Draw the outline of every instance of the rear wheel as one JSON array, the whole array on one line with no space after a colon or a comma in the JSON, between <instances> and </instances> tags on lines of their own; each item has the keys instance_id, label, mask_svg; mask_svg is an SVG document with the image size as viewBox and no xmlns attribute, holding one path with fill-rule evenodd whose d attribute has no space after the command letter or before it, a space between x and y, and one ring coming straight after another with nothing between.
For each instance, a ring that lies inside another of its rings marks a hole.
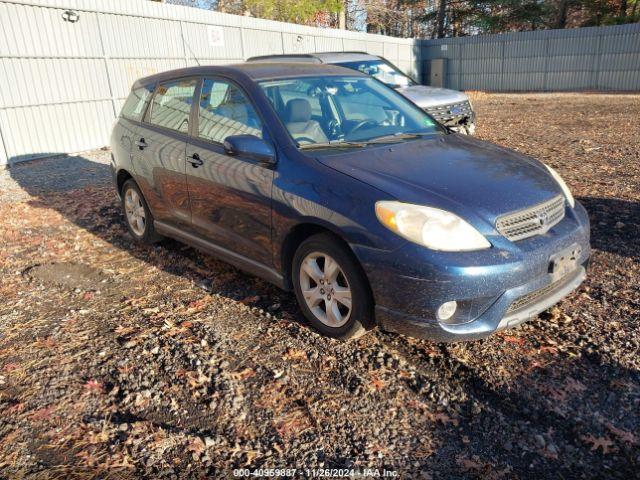
<instances>
[{"instance_id":1,"label":"rear wheel","mask_svg":"<svg viewBox=\"0 0 640 480\"><path fill-rule=\"evenodd\" d=\"M152 244L161 240L162 238L155 230L153 223L153 217L143 196L139 188L133 179L129 179L124 183L121 194L122 200L122 206L125 216L128 229L135 240L141 243Z\"/></svg>"},{"instance_id":2,"label":"rear wheel","mask_svg":"<svg viewBox=\"0 0 640 480\"><path fill-rule=\"evenodd\" d=\"M304 241L297 250L293 261L292 280L298 302L305 316L314 328L324 335L336 338L347 339L357 338L366 333L373 324L373 303L366 278L355 258L340 241L330 234L317 234Z\"/></svg>"}]
</instances>

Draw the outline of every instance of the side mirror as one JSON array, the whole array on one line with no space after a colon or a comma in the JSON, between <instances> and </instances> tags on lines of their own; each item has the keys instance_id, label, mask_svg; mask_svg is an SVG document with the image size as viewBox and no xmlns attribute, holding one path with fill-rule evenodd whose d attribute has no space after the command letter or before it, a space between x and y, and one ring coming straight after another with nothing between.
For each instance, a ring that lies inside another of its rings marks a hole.
<instances>
[{"instance_id":1,"label":"side mirror","mask_svg":"<svg viewBox=\"0 0 640 480\"><path fill-rule=\"evenodd\" d=\"M227 137L224 141L224 148L227 154L232 156L241 155L257 161L270 164L276 164L276 157L274 148L267 142L253 135L244 134L242 135L235 135Z\"/></svg>"}]
</instances>

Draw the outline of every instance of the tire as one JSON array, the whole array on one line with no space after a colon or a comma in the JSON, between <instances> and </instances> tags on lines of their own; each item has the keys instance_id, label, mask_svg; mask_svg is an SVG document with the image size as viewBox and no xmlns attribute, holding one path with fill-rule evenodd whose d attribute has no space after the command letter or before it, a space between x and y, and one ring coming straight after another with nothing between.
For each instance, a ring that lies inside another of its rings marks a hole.
<instances>
[{"instance_id":1,"label":"tire","mask_svg":"<svg viewBox=\"0 0 640 480\"><path fill-rule=\"evenodd\" d=\"M121 203L127 227L129 232L136 242L146 244L155 244L163 238L156 232L154 226L154 220L146 201L134 179L129 179L123 184L121 195Z\"/></svg>"},{"instance_id":2,"label":"tire","mask_svg":"<svg viewBox=\"0 0 640 480\"><path fill-rule=\"evenodd\" d=\"M307 320L317 331L326 336L345 340L358 338L374 327L373 299L365 273L353 255L343 243L331 234L322 233L311 236L300 244L293 258L292 271L292 282L298 303ZM350 299L350 308L346 305Z\"/></svg>"}]
</instances>

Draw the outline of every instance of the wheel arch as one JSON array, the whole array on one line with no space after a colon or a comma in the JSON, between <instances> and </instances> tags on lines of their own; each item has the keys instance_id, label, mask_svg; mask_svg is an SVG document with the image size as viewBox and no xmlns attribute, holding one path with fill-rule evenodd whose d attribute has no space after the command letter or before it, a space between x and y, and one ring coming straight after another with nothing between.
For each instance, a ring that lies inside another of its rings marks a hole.
<instances>
[{"instance_id":1,"label":"wheel arch","mask_svg":"<svg viewBox=\"0 0 640 480\"><path fill-rule=\"evenodd\" d=\"M126 181L134 178L132 174L128 171L125 169L121 169L117 172L116 177L116 184L118 195L121 196L122 194L122 189Z\"/></svg>"},{"instance_id":2,"label":"wheel arch","mask_svg":"<svg viewBox=\"0 0 640 480\"><path fill-rule=\"evenodd\" d=\"M314 235L324 233L329 234L345 247L346 251L351 255L356 262L366 280L368 289L373 299L372 291L368 277L355 253L342 233L331 227L319 222L308 220L292 227L284 238L280 252L281 269L283 277L283 283L288 290L293 289L291 276L293 265L293 260L296 250L302 242Z\"/></svg>"}]
</instances>

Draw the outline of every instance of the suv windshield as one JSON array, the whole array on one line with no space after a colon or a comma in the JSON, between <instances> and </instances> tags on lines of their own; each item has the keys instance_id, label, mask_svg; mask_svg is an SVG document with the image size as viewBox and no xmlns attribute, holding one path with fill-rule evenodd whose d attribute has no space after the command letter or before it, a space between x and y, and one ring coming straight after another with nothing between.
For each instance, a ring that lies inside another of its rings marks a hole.
<instances>
[{"instance_id":1,"label":"suv windshield","mask_svg":"<svg viewBox=\"0 0 640 480\"><path fill-rule=\"evenodd\" d=\"M416 82L406 75L393 65L383 60L365 60L361 61L336 63L337 65L359 71L375 78L393 88L398 88L416 85Z\"/></svg>"},{"instance_id":2,"label":"suv windshield","mask_svg":"<svg viewBox=\"0 0 640 480\"><path fill-rule=\"evenodd\" d=\"M402 96L370 77L329 76L325 77L306 77L263 81L259 84L273 105L280 119L300 148L338 147L343 148L361 147L374 143L398 142L419 138L423 135L435 134L444 132L435 120Z\"/></svg>"}]
</instances>

